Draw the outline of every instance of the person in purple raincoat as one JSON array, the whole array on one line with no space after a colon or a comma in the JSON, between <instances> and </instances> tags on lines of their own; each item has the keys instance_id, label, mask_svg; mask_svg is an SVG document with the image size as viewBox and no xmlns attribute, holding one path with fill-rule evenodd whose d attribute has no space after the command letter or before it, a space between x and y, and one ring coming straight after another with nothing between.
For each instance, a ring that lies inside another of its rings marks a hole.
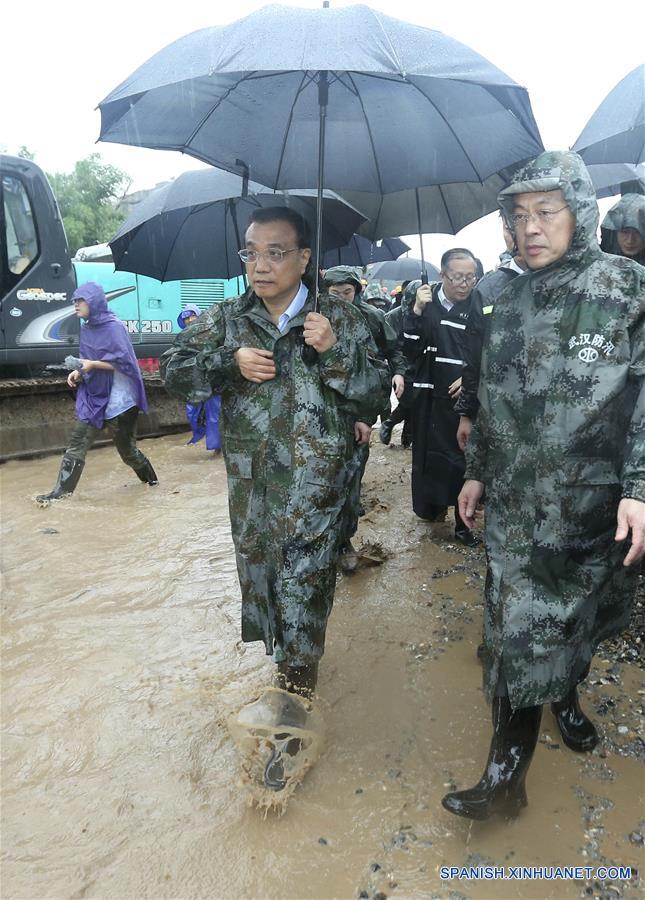
<instances>
[{"instance_id":1,"label":"person in purple raincoat","mask_svg":"<svg viewBox=\"0 0 645 900\"><path fill-rule=\"evenodd\" d=\"M214 395L202 403L186 403L186 415L192 431L192 435L189 444L195 444L205 437L206 441L206 448L213 451L213 457L221 457L221 444L219 426L221 399L220 395ZM202 312L196 305L187 305L182 310L177 319L177 323L182 330L196 320Z\"/></svg>"},{"instance_id":2,"label":"person in purple raincoat","mask_svg":"<svg viewBox=\"0 0 645 900\"><path fill-rule=\"evenodd\" d=\"M121 320L109 310L104 290L97 283L89 282L78 287L71 298L74 303L76 315L86 321L80 330L80 367L71 371L68 377L68 385L77 390L76 403L77 422L62 460L56 484L52 491L36 498L42 505L71 494L77 485L84 467L87 452L103 429L108 428L123 462L132 468L141 481L150 485L158 484L158 480L150 461L136 446L136 429L139 410L147 412L148 407L143 381L131 341Z\"/></svg>"}]
</instances>

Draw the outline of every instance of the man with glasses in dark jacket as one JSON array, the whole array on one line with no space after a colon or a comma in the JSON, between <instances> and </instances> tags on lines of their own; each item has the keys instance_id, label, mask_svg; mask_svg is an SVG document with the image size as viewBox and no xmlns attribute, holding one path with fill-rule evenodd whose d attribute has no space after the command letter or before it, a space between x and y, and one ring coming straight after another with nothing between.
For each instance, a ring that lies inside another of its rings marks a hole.
<instances>
[{"instance_id":1,"label":"man with glasses in dark jacket","mask_svg":"<svg viewBox=\"0 0 645 900\"><path fill-rule=\"evenodd\" d=\"M441 281L431 285L420 285L412 309L404 314L403 325L404 351L415 367L413 386L416 394L414 403L412 453L412 490L414 511L421 518L433 521L444 521L449 506L455 507L455 538L468 547L478 543L471 530L460 518L456 500L463 485L465 460L456 438L459 416L454 410L461 388L464 337L471 308L471 295L477 280L477 260L469 249L455 248L444 253L441 260Z\"/></svg>"}]
</instances>

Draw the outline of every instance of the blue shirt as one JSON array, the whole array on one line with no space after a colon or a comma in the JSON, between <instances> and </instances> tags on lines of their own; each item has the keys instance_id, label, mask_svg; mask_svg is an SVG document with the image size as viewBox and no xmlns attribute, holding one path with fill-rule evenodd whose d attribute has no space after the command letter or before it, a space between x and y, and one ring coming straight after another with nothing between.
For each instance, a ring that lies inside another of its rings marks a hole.
<instances>
[{"instance_id":1,"label":"blue shirt","mask_svg":"<svg viewBox=\"0 0 645 900\"><path fill-rule=\"evenodd\" d=\"M281 333L285 331L291 319L295 317L302 309L306 301L308 294L308 290L301 280L299 289L296 295L286 310L279 318L277 327Z\"/></svg>"}]
</instances>

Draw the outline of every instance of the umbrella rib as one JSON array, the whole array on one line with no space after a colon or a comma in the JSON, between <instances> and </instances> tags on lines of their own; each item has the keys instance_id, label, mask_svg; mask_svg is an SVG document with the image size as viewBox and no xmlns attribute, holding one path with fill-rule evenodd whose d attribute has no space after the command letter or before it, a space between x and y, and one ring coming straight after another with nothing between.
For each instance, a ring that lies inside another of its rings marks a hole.
<instances>
[{"instance_id":1,"label":"umbrella rib","mask_svg":"<svg viewBox=\"0 0 645 900\"><path fill-rule=\"evenodd\" d=\"M455 234L457 233L458 229L456 229L450 211L449 207L445 199L443 191L443 185L438 185L439 194L441 198L443 204L451 227L453 229L452 233Z\"/></svg>"},{"instance_id":2,"label":"umbrella rib","mask_svg":"<svg viewBox=\"0 0 645 900\"><path fill-rule=\"evenodd\" d=\"M373 154L373 157L377 175L380 193L383 194L383 184L371 128L362 99L355 84L351 73L348 72L348 77L356 93L357 98L362 110Z\"/></svg>"},{"instance_id":3,"label":"umbrella rib","mask_svg":"<svg viewBox=\"0 0 645 900\"><path fill-rule=\"evenodd\" d=\"M472 168L478 177L475 180L482 184L482 180L462 142L456 133L454 129L446 117L437 106L433 100L425 94L423 90L415 83L406 79L409 84L424 97L442 119L458 144ZM449 79L464 84L471 82L464 82L460 79ZM477 85L486 90L486 85Z\"/></svg>"},{"instance_id":4,"label":"umbrella rib","mask_svg":"<svg viewBox=\"0 0 645 900\"><path fill-rule=\"evenodd\" d=\"M244 81L250 80L256 72L244 73L241 78L228 88L216 101L205 114L193 130L187 141L184 142L184 147L188 147L199 131L210 117L227 97L232 92L238 88Z\"/></svg>"},{"instance_id":5,"label":"umbrella rib","mask_svg":"<svg viewBox=\"0 0 645 900\"><path fill-rule=\"evenodd\" d=\"M161 281L165 281L165 278L168 271L170 260L178 240L181 231L192 213L192 208L190 208L184 217L180 227L176 229L174 237L171 243L169 251L166 257L166 261ZM159 216L163 215L163 213Z\"/></svg>"},{"instance_id":6,"label":"umbrella rib","mask_svg":"<svg viewBox=\"0 0 645 900\"><path fill-rule=\"evenodd\" d=\"M273 187L276 189L276 185L278 184L286 150L286 146L291 127L296 103L305 86L313 80L313 76L309 75L308 71L305 71L301 82L296 92L296 95L292 104L287 125L284 132L279 160Z\"/></svg>"}]
</instances>

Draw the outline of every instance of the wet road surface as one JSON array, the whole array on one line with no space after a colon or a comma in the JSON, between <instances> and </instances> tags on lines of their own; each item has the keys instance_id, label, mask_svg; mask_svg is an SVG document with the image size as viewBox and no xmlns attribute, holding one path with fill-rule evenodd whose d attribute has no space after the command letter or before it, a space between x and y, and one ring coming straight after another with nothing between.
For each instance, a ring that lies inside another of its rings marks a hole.
<instances>
[{"instance_id":1,"label":"wet road surface","mask_svg":"<svg viewBox=\"0 0 645 900\"><path fill-rule=\"evenodd\" d=\"M271 678L272 666L259 646L239 642L239 595L228 522L223 462L178 435L141 442L161 478L158 488L144 486L120 462L113 446L92 451L74 497L41 510L30 499L54 484L59 458L9 463L0 467L2 514L2 898L328 898L332 897L499 898L637 897L637 882L551 881L441 881L440 866L640 866L645 772L636 754L643 685L638 666L598 659L581 696L590 713L612 699L611 717L595 717L604 741L592 755L577 755L564 748L550 713L544 713L541 740L527 782L529 805L516 822L467 823L442 810L440 799L451 786L468 787L480 777L491 733L476 654L481 620L482 552L454 545L450 526L422 523L410 511L407 451L374 446L366 477L366 507L358 541L380 542L390 558L339 582L319 684L326 733L324 753L293 795L284 816L264 816L249 806L227 720Z\"/></svg>"}]
</instances>

